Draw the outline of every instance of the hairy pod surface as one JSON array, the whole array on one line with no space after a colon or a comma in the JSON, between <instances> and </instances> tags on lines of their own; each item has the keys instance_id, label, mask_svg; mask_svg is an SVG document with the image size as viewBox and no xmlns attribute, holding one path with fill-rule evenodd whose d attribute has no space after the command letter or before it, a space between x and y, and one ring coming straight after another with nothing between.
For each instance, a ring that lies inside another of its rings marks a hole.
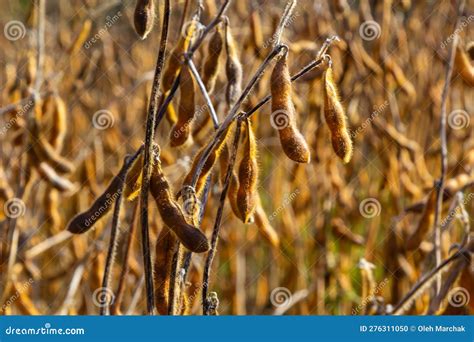
<instances>
[{"instance_id":1,"label":"hairy pod surface","mask_svg":"<svg viewBox=\"0 0 474 342\"><path fill-rule=\"evenodd\" d=\"M169 185L161 169L159 162L155 162L150 182L150 191L157 205L161 217L163 221L176 235L182 244L188 249L193 252L200 253L205 252L209 250L209 243L205 235L198 229L187 222L181 208L174 199Z\"/></svg>"},{"instance_id":2,"label":"hairy pod surface","mask_svg":"<svg viewBox=\"0 0 474 342\"><path fill-rule=\"evenodd\" d=\"M234 124L231 124L227 129L225 133L220 137L217 143L204 164L199 175L195 188L196 195L199 196L201 195L205 185L207 178L215 164L228 140ZM201 158L207 146L204 146L197 154L194 158L192 165L190 170L186 176L183 182L183 186L191 185L194 173L196 172L200 158Z\"/></svg>"},{"instance_id":3,"label":"hairy pod surface","mask_svg":"<svg viewBox=\"0 0 474 342\"><path fill-rule=\"evenodd\" d=\"M230 30L227 26L226 31L226 52L227 50L226 69L227 82L226 91L226 98L228 106L230 107L234 105L238 99L242 91L242 80L243 74L242 65L239 59L237 48L234 40L231 34Z\"/></svg>"},{"instance_id":4,"label":"hairy pod surface","mask_svg":"<svg viewBox=\"0 0 474 342\"><path fill-rule=\"evenodd\" d=\"M158 311L161 315L168 315L169 296L170 276L172 268L173 255L177 240L173 232L165 225L161 230L158 236L155 249L154 270L155 305Z\"/></svg>"},{"instance_id":5,"label":"hairy pod surface","mask_svg":"<svg viewBox=\"0 0 474 342\"><path fill-rule=\"evenodd\" d=\"M146 38L153 28L155 16L155 11L154 0L137 0L137 1L134 13L134 26L136 32L142 40L146 39Z\"/></svg>"},{"instance_id":6,"label":"hairy pod surface","mask_svg":"<svg viewBox=\"0 0 474 342\"><path fill-rule=\"evenodd\" d=\"M203 75L202 79L205 86L209 94L213 92L217 78L220 67L220 57L222 50L224 42L223 41L221 30L217 27L209 42L207 54L204 64L203 71Z\"/></svg>"},{"instance_id":7,"label":"hairy pod surface","mask_svg":"<svg viewBox=\"0 0 474 342\"><path fill-rule=\"evenodd\" d=\"M277 129L279 134L281 146L286 155L293 161L301 163L309 163L311 159L311 154L307 143L303 136L297 128L296 119L296 111L291 97L292 93L291 80L287 60L287 54L284 54L277 62L273 70L271 77L272 113L271 122L273 127Z\"/></svg>"},{"instance_id":8,"label":"hairy pod surface","mask_svg":"<svg viewBox=\"0 0 474 342\"><path fill-rule=\"evenodd\" d=\"M177 147L186 143L191 137L191 131L195 113L195 89L194 80L188 67L184 66L182 69L180 81L180 100L177 120L170 133L170 145L173 147Z\"/></svg>"},{"instance_id":9,"label":"hairy pod surface","mask_svg":"<svg viewBox=\"0 0 474 342\"><path fill-rule=\"evenodd\" d=\"M330 67L325 71L324 82L324 111L325 119L330 131L332 144L334 151L338 157L340 157L344 163L348 163L352 156L353 151L352 142L346 123L346 118L344 110L340 101L336 85L333 79L332 68Z\"/></svg>"},{"instance_id":10,"label":"hairy pod surface","mask_svg":"<svg viewBox=\"0 0 474 342\"><path fill-rule=\"evenodd\" d=\"M93 203L90 208L83 212L78 214L71 219L67 225L66 229L74 234L81 234L87 231L93 227L95 223L105 216L112 208L115 201L118 197L121 190L125 170L127 166L125 161L124 164L119 172L111 181L105 190Z\"/></svg>"},{"instance_id":11,"label":"hairy pod surface","mask_svg":"<svg viewBox=\"0 0 474 342\"><path fill-rule=\"evenodd\" d=\"M237 194L237 205L239 209L240 215L244 223L248 223L253 220L253 216L257 202L257 191L258 173L259 173L257 161L257 150L255 137L251 127L250 119L247 119L245 123L246 133L246 140L243 149L243 155L240 162L238 176L239 186Z\"/></svg>"}]
</instances>

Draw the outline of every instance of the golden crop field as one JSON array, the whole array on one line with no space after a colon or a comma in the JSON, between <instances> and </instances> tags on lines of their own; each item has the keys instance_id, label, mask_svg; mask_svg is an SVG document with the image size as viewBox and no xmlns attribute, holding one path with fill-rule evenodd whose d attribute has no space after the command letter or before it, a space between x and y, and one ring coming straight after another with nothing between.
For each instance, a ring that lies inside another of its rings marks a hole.
<instances>
[{"instance_id":1,"label":"golden crop field","mask_svg":"<svg viewBox=\"0 0 474 342\"><path fill-rule=\"evenodd\" d=\"M468 315L474 313L473 221L474 215L474 9L472 1L350 0L252 0L242 1L220 0L0 0L0 301L2 315L298 315Z\"/></svg>"}]
</instances>

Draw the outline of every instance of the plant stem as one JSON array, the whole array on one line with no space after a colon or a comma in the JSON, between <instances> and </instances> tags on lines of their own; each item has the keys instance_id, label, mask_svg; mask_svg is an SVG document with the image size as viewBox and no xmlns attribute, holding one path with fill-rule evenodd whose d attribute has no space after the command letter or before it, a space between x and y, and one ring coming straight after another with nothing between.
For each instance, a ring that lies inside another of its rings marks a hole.
<instances>
[{"instance_id":1,"label":"plant stem","mask_svg":"<svg viewBox=\"0 0 474 342\"><path fill-rule=\"evenodd\" d=\"M434 240L436 266L440 266L442 257L441 252L441 233L440 216L442 211L443 197L448 165L447 129L446 124L447 120L446 105L453 70L454 60L456 52L456 48L458 41L458 30L460 23L461 12L463 12L465 0L460 0L457 11L457 17L453 35L453 42L450 50L448 63L446 67L446 75L445 82L442 93L441 102L440 129L439 133L441 142L441 175L436 188L436 203L437 203L435 211L434 224L435 233ZM438 294L441 288L441 278L439 275L436 282L436 294Z\"/></svg>"},{"instance_id":2,"label":"plant stem","mask_svg":"<svg viewBox=\"0 0 474 342\"><path fill-rule=\"evenodd\" d=\"M155 120L159 95L159 91L161 74L164 65L168 33L169 21L171 12L170 5L170 0L165 0L164 5L164 14L160 44L152 88L150 101L147 118L143 167L143 177L140 195L140 213L142 233L142 249L144 262L147 309L148 314L153 314L154 306L154 296L152 267L150 251L149 233L148 224L148 200L149 184L151 173L151 156L153 152L153 144L155 128Z\"/></svg>"},{"instance_id":3,"label":"plant stem","mask_svg":"<svg viewBox=\"0 0 474 342\"><path fill-rule=\"evenodd\" d=\"M221 224L225 201L227 194L233 169L236 159L239 142L240 140L241 120L239 119L237 123L233 144L233 149L227 170L222 191L220 197L219 207L217 212L211 239L211 248L207 255L203 276L202 293L203 315L209 315L209 304L207 300L209 285L210 272L212 264L216 251L219 233Z\"/></svg>"}]
</instances>

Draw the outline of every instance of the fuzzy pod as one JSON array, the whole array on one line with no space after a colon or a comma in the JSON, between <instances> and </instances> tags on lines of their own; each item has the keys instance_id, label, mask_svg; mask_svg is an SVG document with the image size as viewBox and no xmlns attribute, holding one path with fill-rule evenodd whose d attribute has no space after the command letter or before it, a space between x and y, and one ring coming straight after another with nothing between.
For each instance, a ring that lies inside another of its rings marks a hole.
<instances>
[{"instance_id":1,"label":"fuzzy pod","mask_svg":"<svg viewBox=\"0 0 474 342\"><path fill-rule=\"evenodd\" d=\"M160 162L156 160L153 170L150 182L150 191L155 201L162 219L165 224L173 231L184 246L191 251L197 253L202 253L208 251L210 247L206 236L197 228L187 222L181 208L174 199L169 185L161 169Z\"/></svg>"},{"instance_id":2,"label":"fuzzy pod","mask_svg":"<svg viewBox=\"0 0 474 342\"><path fill-rule=\"evenodd\" d=\"M180 38L176 46L171 52L164 69L161 84L163 96L162 97L162 101L166 98L176 78L181 71L183 64L183 56L188 49L194 34L197 27L197 21L193 20L190 25L188 25L186 32L180 36ZM166 117L172 127L177 121L177 116L172 103L169 103L167 110Z\"/></svg>"},{"instance_id":3,"label":"fuzzy pod","mask_svg":"<svg viewBox=\"0 0 474 342\"><path fill-rule=\"evenodd\" d=\"M246 139L243 148L243 154L239 166L238 177L239 187L237 193L237 204L240 215L244 223L249 223L253 220L253 216L257 202L258 193L257 192L258 172L259 174L257 159L257 151L256 140L251 125L250 119L247 119L245 123L246 135Z\"/></svg>"},{"instance_id":4,"label":"fuzzy pod","mask_svg":"<svg viewBox=\"0 0 474 342\"><path fill-rule=\"evenodd\" d=\"M333 149L337 156L341 158L344 163L348 163L352 156L353 150L352 141L347 126L345 112L341 103L339 97L336 85L333 79L332 68L330 67L325 71L324 82L324 113L325 119L331 133L331 140Z\"/></svg>"},{"instance_id":5,"label":"fuzzy pod","mask_svg":"<svg viewBox=\"0 0 474 342\"><path fill-rule=\"evenodd\" d=\"M125 179L124 196L128 201L132 201L136 199L140 193L142 181L143 159L143 153L140 153L139 157L135 159L135 160L130 167L128 171Z\"/></svg>"},{"instance_id":6,"label":"fuzzy pod","mask_svg":"<svg viewBox=\"0 0 474 342\"><path fill-rule=\"evenodd\" d=\"M146 39L146 38L153 28L155 17L155 9L154 0L137 0L137 1L134 13L134 26L136 32L142 40Z\"/></svg>"},{"instance_id":7,"label":"fuzzy pod","mask_svg":"<svg viewBox=\"0 0 474 342\"><path fill-rule=\"evenodd\" d=\"M180 83L180 95L179 110L177 120L170 133L170 145L173 147L177 147L186 143L191 137L191 131L195 113L195 87L194 80L188 67L182 68Z\"/></svg>"},{"instance_id":8,"label":"fuzzy pod","mask_svg":"<svg viewBox=\"0 0 474 342\"><path fill-rule=\"evenodd\" d=\"M228 140L234 124L231 124L226 130L226 132L220 137L203 166L200 173L195 186L195 191L197 196L201 195L208 176L220 156L225 145ZM186 176L183 182L183 186L191 185L193 176L196 171L199 162L207 146L204 146L195 156L190 170Z\"/></svg>"},{"instance_id":9,"label":"fuzzy pod","mask_svg":"<svg viewBox=\"0 0 474 342\"><path fill-rule=\"evenodd\" d=\"M164 94L167 94L169 90L170 90L175 79L180 72L182 67L183 56L188 49L197 26L197 23L194 19L187 28L185 35L181 35L179 40L177 44L170 54L168 58L167 63L163 72L162 83L162 89Z\"/></svg>"},{"instance_id":10,"label":"fuzzy pod","mask_svg":"<svg viewBox=\"0 0 474 342\"><path fill-rule=\"evenodd\" d=\"M125 175L128 166L126 161L124 161L123 165L118 173L110 182L105 190L93 203L90 208L83 212L78 214L71 219L67 225L66 229L73 234L81 234L86 232L90 229L111 210L115 201L119 196Z\"/></svg>"},{"instance_id":11,"label":"fuzzy pod","mask_svg":"<svg viewBox=\"0 0 474 342\"><path fill-rule=\"evenodd\" d=\"M223 45L223 41L222 34L218 26L209 41L207 55L204 63L202 80L209 94L212 94L217 78L220 67L220 56L222 51Z\"/></svg>"},{"instance_id":12,"label":"fuzzy pod","mask_svg":"<svg viewBox=\"0 0 474 342\"><path fill-rule=\"evenodd\" d=\"M154 272L155 304L159 314L164 315L168 314L169 297L170 277L172 266L173 255L177 241L176 237L172 231L165 225L161 230L158 236L155 249L154 268Z\"/></svg>"},{"instance_id":13,"label":"fuzzy pod","mask_svg":"<svg viewBox=\"0 0 474 342\"><path fill-rule=\"evenodd\" d=\"M286 155L293 161L301 163L309 163L311 159L311 154L307 143L303 136L298 129L296 122L296 113L292 98L292 93L291 80L287 60L287 54L284 54L277 62L273 70L271 77L272 113L271 120L272 126L278 130L281 146Z\"/></svg>"},{"instance_id":14,"label":"fuzzy pod","mask_svg":"<svg viewBox=\"0 0 474 342\"><path fill-rule=\"evenodd\" d=\"M227 193L227 197L231 206L232 211L236 217L242 220L238 207L237 202L237 194L239 186L238 185L238 179L233 169L230 178L228 191ZM222 150L221 155L219 159L220 167L220 176L221 184L224 185L226 175L230 156L230 147L226 143Z\"/></svg>"},{"instance_id":15,"label":"fuzzy pod","mask_svg":"<svg viewBox=\"0 0 474 342\"><path fill-rule=\"evenodd\" d=\"M226 75L227 79L226 94L226 100L229 107L232 107L237 101L239 97L242 92L242 84L243 72L242 65L239 59L237 48L234 40L231 34L229 26L226 29L226 50L227 54L226 65Z\"/></svg>"}]
</instances>

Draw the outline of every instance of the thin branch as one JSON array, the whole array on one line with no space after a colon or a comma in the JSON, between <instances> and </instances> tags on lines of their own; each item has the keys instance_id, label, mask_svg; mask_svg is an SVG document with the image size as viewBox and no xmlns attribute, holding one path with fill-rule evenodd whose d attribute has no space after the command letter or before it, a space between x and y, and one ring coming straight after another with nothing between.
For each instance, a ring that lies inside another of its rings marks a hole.
<instances>
[{"instance_id":1,"label":"thin branch","mask_svg":"<svg viewBox=\"0 0 474 342\"><path fill-rule=\"evenodd\" d=\"M461 20L460 19L464 8L465 0L460 0L457 12L457 18L453 33L453 41L449 55L449 59L446 68L446 73L445 82L442 93L441 102L440 129L439 133L441 142L441 175L437 187L435 216L434 221L435 236L434 241L435 254L436 262L436 266L440 266L442 257L441 252L441 231L440 218L442 210L443 198L448 165L447 129L446 125L447 121L446 104L453 71L454 61L456 51L456 47L458 43L458 33ZM441 290L441 277L438 276L436 284L436 294Z\"/></svg>"},{"instance_id":2,"label":"thin branch","mask_svg":"<svg viewBox=\"0 0 474 342\"><path fill-rule=\"evenodd\" d=\"M219 126L219 121L214 107L211 100L208 92L195 66L191 58L187 57L186 56L186 61L192 73L194 78L198 84L199 87L207 105L209 109L211 118L213 122L214 127L216 130Z\"/></svg>"},{"instance_id":3,"label":"thin branch","mask_svg":"<svg viewBox=\"0 0 474 342\"><path fill-rule=\"evenodd\" d=\"M111 310L111 314L114 315L120 313L120 309L122 301L125 288L125 280L128 274L130 267L129 265L130 253L131 250L133 237L135 233L138 222L137 223L139 204L137 203L134 208L131 220L130 228L128 231L122 265L122 269L120 275L119 282L115 299L112 305Z\"/></svg>"},{"instance_id":4,"label":"thin branch","mask_svg":"<svg viewBox=\"0 0 474 342\"><path fill-rule=\"evenodd\" d=\"M110 238L103 278L102 283L102 289L112 292L110 286L114 262L117 251L119 236L120 238L120 213L123 202L123 194L125 178L129 168L135 160L129 156L125 157L124 165L117 176L121 181L115 202L112 221ZM101 306L100 310L100 314L103 315L109 314L111 302L106 301L105 305Z\"/></svg>"},{"instance_id":5,"label":"thin branch","mask_svg":"<svg viewBox=\"0 0 474 342\"><path fill-rule=\"evenodd\" d=\"M278 26L274 35L275 39L273 46L276 47L281 44L281 37L283 33L284 29L287 25L288 21L296 6L297 2L297 0L292 0L287 3L287 4Z\"/></svg>"},{"instance_id":6,"label":"thin branch","mask_svg":"<svg viewBox=\"0 0 474 342\"><path fill-rule=\"evenodd\" d=\"M142 249L144 262L147 306L147 311L149 315L153 314L154 306L154 298L153 279L148 226L148 202L149 184L151 173L151 158L153 151L153 144L155 129L155 121L157 110L161 75L164 65L166 49L168 37L169 21L171 12L170 5L170 0L165 0L164 5L164 13L161 38L152 88L150 101L146 125L146 130L142 178L142 184L140 194L140 213L142 233Z\"/></svg>"},{"instance_id":7,"label":"thin branch","mask_svg":"<svg viewBox=\"0 0 474 342\"><path fill-rule=\"evenodd\" d=\"M233 150L226 173L224 183L220 197L220 201L213 229L211 241L211 248L207 255L204 271L203 278L202 298L203 312L204 315L209 315L208 293L210 272L212 264L216 251L219 233L221 224L225 201L227 194L233 169L236 159L240 137L241 123L243 122L239 119L237 123L233 144Z\"/></svg>"}]
</instances>

